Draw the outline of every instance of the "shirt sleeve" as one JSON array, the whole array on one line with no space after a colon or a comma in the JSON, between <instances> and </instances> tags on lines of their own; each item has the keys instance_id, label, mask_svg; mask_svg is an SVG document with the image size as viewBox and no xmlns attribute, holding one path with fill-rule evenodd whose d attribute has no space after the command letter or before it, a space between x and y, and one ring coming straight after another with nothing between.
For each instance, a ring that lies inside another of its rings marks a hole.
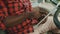
<instances>
[{"instance_id":1,"label":"shirt sleeve","mask_svg":"<svg viewBox=\"0 0 60 34\"><path fill-rule=\"evenodd\" d=\"M0 5L0 29L5 30L6 29L5 25L3 21L5 17L5 13L7 12L3 12L7 10L6 9L4 6L3 2L1 0Z\"/></svg>"}]
</instances>

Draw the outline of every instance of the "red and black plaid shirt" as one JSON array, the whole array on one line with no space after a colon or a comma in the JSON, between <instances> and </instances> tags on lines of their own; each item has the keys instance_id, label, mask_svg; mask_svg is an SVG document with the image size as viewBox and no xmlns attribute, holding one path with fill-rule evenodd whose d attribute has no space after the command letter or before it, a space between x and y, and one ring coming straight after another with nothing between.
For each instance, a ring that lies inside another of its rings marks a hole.
<instances>
[{"instance_id":1,"label":"red and black plaid shirt","mask_svg":"<svg viewBox=\"0 0 60 34\"><path fill-rule=\"evenodd\" d=\"M31 11L31 5L30 0L0 0L0 29L5 30L6 30L7 28L9 34L29 34L27 33L33 32L33 28L32 24L37 23L37 20L36 19L32 19L31 23L29 19L27 19L23 22L22 23L17 25L13 27L10 27L6 28L6 27L3 21L5 17L6 18L8 16L15 15L19 15L26 11L32 12Z\"/></svg>"}]
</instances>

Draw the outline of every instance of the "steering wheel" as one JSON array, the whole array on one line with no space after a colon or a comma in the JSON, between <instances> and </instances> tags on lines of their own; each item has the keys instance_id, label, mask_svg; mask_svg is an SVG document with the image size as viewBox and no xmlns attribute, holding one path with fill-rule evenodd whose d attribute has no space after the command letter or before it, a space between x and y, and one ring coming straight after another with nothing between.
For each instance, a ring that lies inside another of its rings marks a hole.
<instances>
[{"instance_id":1,"label":"steering wheel","mask_svg":"<svg viewBox=\"0 0 60 34\"><path fill-rule=\"evenodd\" d=\"M57 27L60 29L60 21L58 20L58 16L60 12L60 5L59 5L56 12L55 13L53 17L53 20ZM53 4L57 5L60 0L50 0Z\"/></svg>"},{"instance_id":2,"label":"steering wheel","mask_svg":"<svg viewBox=\"0 0 60 34\"><path fill-rule=\"evenodd\" d=\"M60 21L58 20L58 16L60 12L60 7L58 7L56 12L55 13L53 18L54 22L59 29L60 29Z\"/></svg>"}]
</instances>

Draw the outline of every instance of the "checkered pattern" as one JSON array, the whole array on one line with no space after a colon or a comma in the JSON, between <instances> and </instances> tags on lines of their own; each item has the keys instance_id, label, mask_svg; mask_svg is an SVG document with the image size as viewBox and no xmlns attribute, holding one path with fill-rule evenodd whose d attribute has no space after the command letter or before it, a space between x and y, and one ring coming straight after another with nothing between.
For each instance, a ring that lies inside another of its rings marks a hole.
<instances>
[{"instance_id":1,"label":"checkered pattern","mask_svg":"<svg viewBox=\"0 0 60 34\"><path fill-rule=\"evenodd\" d=\"M8 32L8 34L27 34L31 32L33 32L33 28L32 24L38 23L37 22L37 20L35 19L29 20L31 19L27 19L21 23L16 25L13 27L7 27L9 28L6 27L4 21L3 23L4 18L6 18L8 16L16 15L20 15L24 12L29 11L27 12L31 12L31 5L30 0L0 0L0 29L5 30L9 31Z\"/></svg>"},{"instance_id":2,"label":"checkered pattern","mask_svg":"<svg viewBox=\"0 0 60 34\"><path fill-rule=\"evenodd\" d=\"M26 20L19 24L15 25L16 26L6 28L4 23L0 23L0 26L2 30L6 30L5 29L7 30L9 34L27 34L31 32L34 32L33 25L34 24L38 23L37 22L37 20L33 19L32 20L28 19L26 19Z\"/></svg>"},{"instance_id":3,"label":"checkered pattern","mask_svg":"<svg viewBox=\"0 0 60 34\"><path fill-rule=\"evenodd\" d=\"M20 34L24 34L29 33L34 31L31 23L31 20L28 21L30 22L27 21L28 19L25 21L24 21L21 23L13 27L9 27L8 30L9 33L12 34L16 34L14 33ZM11 32L12 33L10 33L10 32Z\"/></svg>"}]
</instances>

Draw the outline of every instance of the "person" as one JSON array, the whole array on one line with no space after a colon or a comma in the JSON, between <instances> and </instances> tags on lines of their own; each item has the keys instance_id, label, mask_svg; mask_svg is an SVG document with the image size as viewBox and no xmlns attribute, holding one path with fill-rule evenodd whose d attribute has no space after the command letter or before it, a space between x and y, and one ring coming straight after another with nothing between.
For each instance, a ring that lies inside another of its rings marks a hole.
<instances>
[{"instance_id":1,"label":"person","mask_svg":"<svg viewBox=\"0 0 60 34\"><path fill-rule=\"evenodd\" d=\"M19 16L21 16L21 14L23 14L23 13L28 12L28 13L33 11L31 11L32 9L31 9L31 3L30 3L30 0L0 0L0 30L7 31L7 34L28 34L28 33L33 32L33 26L32 26L32 23L30 19L26 17L26 19L24 21L22 21L22 23L18 23L17 21L16 23L13 22L9 22L9 23L5 22L5 19L8 19L9 20L11 19L11 21L13 21L13 19L16 20L17 19L17 16L19 17ZM36 19L34 19L35 21L37 21ZM23 16L26 15L25 14ZM18 15L16 16L16 15ZM13 16L13 18L12 17ZM9 18L11 18L9 19ZM15 16L16 16L16 17ZM23 17L24 18L24 17ZM16 19L15 19L16 18ZM19 18L18 19L19 19ZM21 20L21 19L20 19ZM6 20L7 21L7 20ZM33 21L33 20L32 20ZM17 23L17 24L16 24Z\"/></svg>"},{"instance_id":2,"label":"person","mask_svg":"<svg viewBox=\"0 0 60 34\"><path fill-rule=\"evenodd\" d=\"M30 0L0 0L0 30L2 30L7 33L6 34L28 34L32 32L34 32L34 30L33 25L38 23L38 18L40 17L40 18L43 18L47 14L44 12L43 15L41 15L43 13L38 11L34 11L32 10L31 3L30 3ZM44 14L45 14L45 15ZM42 16L42 17L41 17Z\"/></svg>"}]
</instances>

